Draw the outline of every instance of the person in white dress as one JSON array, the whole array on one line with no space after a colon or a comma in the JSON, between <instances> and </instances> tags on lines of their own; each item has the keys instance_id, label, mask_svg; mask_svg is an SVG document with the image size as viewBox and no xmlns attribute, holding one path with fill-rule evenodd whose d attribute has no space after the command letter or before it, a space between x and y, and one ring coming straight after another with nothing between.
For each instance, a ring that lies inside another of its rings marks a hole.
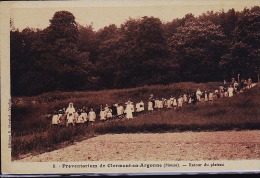
<instances>
[{"instance_id":1,"label":"person in white dress","mask_svg":"<svg viewBox=\"0 0 260 178\"><path fill-rule=\"evenodd\" d=\"M149 101L148 104L148 111L153 111L153 105L152 101Z\"/></svg>"},{"instance_id":2,"label":"person in white dress","mask_svg":"<svg viewBox=\"0 0 260 178\"><path fill-rule=\"evenodd\" d=\"M184 104L188 102L187 94L185 92L183 95L183 100Z\"/></svg>"},{"instance_id":3,"label":"person in white dress","mask_svg":"<svg viewBox=\"0 0 260 178\"><path fill-rule=\"evenodd\" d=\"M83 109L81 114L85 124L88 125L88 115L85 109Z\"/></svg>"},{"instance_id":4,"label":"person in white dress","mask_svg":"<svg viewBox=\"0 0 260 178\"><path fill-rule=\"evenodd\" d=\"M214 95L213 97L213 92L211 90L209 93L209 101L213 101Z\"/></svg>"},{"instance_id":5,"label":"person in white dress","mask_svg":"<svg viewBox=\"0 0 260 178\"><path fill-rule=\"evenodd\" d=\"M158 107L159 103L159 99L157 97L155 100L155 104L154 108L156 109L160 108Z\"/></svg>"},{"instance_id":6,"label":"person in white dress","mask_svg":"<svg viewBox=\"0 0 260 178\"><path fill-rule=\"evenodd\" d=\"M126 115L127 120L128 119L132 119L133 117L133 115L131 103L132 102L128 101L126 107L125 111Z\"/></svg>"},{"instance_id":7,"label":"person in white dress","mask_svg":"<svg viewBox=\"0 0 260 178\"><path fill-rule=\"evenodd\" d=\"M84 124L85 123L84 119L84 115L81 110L77 110L79 111L76 113L78 113L77 124Z\"/></svg>"},{"instance_id":8,"label":"person in white dress","mask_svg":"<svg viewBox=\"0 0 260 178\"><path fill-rule=\"evenodd\" d=\"M117 108L117 114L119 118L122 118L124 113L124 108L122 104L123 103L120 103Z\"/></svg>"},{"instance_id":9,"label":"person in white dress","mask_svg":"<svg viewBox=\"0 0 260 178\"><path fill-rule=\"evenodd\" d=\"M234 90L232 86L229 87L227 93L228 91L228 96L230 97L234 96L233 95Z\"/></svg>"},{"instance_id":10,"label":"person in white dress","mask_svg":"<svg viewBox=\"0 0 260 178\"><path fill-rule=\"evenodd\" d=\"M164 99L158 101L158 108L161 109L163 108L163 100Z\"/></svg>"},{"instance_id":11,"label":"person in white dress","mask_svg":"<svg viewBox=\"0 0 260 178\"><path fill-rule=\"evenodd\" d=\"M53 113L52 120L52 126L58 126L59 122L59 115L56 111Z\"/></svg>"},{"instance_id":12,"label":"person in white dress","mask_svg":"<svg viewBox=\"0 0 260 178\"><path fill-rule=\"evenodd\" d=\"M173 108L176 109L177 105L177 100L174 96L173 101Z\"/></svg>"},{"instance_id":13,"label":"person in white dress","mask_svg":"<svg viewBox=\"0 0 260 178\"><path fill-rule=\"evenodd\" d=\"M74 107L73 104L74 103L69 103L69 105L65 112L67 113L65 114L69 114L72 113L72 114L76 112Z\"/></svg>"},{"instance_id":14,"label":"person in white dress","mask_svg":"<svg viewBox=\"0 0 260 178\"><path fill-rule=\"evenodd\" d=\"M201 101L201 97L202 93L200 89L198 88L196 92L197 101Z\"/></svg>"},{"instance_id":15,"label":"person in white dress","mask_svg":"<svg viewBox=\"0 0 260 178\"><path fill-rule=\"evenodd\" d=\"M178 107L182 107L183 105L183 99L181 95L178 99Z\"/></svg>"},{"instance_id":16,"label":"person in white dress","mask_svg":"<svg viewBox=\"0 0 260 178\"><path fill-rule=\"evenodd\" d=\"M75 113L68 113L67 116L67 126L74 126L75 125L74 114Z\"/></svg>"},{"instance_id":17,"label":"person in white dress","mask_svg":"<svg viewBox=\"0 0 260 178\"><path fill-rule=\"evenodd\" d=\"M101 121L105 121L106 119L106 113L105 109L101 108L100 111L100 119Z\"/></svg>"},{"instance_id":18,"label":"person in white dress","mask_svg":"<svg viewBox=\"0 0 260 178\"><path fill-rule=\"evenodd\" d=\"M91 122L92 126L95 121L96 117L96 113L94 112L93 108L91 108L88 114L89 122Z\"/></svg>"},{"instance_id":19,"label":"person in white dress","mask_svg":"<svg viewBox=\"0 0 260 178\"><path fill-rule=\"evenodd\" d=\"M167 108L170 109L172 108L173 99L172 101L171 98L167 100Z\"/></svg>"},{"instance_id":20,"label":"person in white dress","mask_svg":"<svg viewBox=\"0 0 260 178\"><path fill-rule=\"evenodd\" d=\"M106 112L106 118L109 122L111 120L113 116L112 114L112 110L113 109L109 108L108 109Z\"/></svg>"},{"instance_id":21,"label":"person in white dress","mask_svg":"<svg viewBox=\"0 0 260 178\"><path fill-rule=\"evenodd\" d=\"M69 104L69 105L65 112L67 115L67 127L69 125L73 125L74 127L75 123L75 120L74 113L76 113L75 109L72 102L70 103Z\"/></svg>"}]
</instances>

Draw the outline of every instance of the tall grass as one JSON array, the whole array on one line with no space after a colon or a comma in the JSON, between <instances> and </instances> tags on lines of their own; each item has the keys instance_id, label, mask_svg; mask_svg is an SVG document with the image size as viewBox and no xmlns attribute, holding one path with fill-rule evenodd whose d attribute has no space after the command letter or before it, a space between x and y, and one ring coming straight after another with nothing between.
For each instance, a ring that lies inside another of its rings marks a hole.
<instances>
[{"instance_id":1,"label":"tall grass","mask_svg":"<svg viewBox=\"0 0 260 178\"><path fill-rule=\"evenodd\" d=\"M220 85L217 83L199 84L191 83L182 83L182 84L166 86L154 86L123 90L108 90L96 92L75 92L71 93L67 92L58 93L54 92L56 98L63 98L54 102L49 101L48 97L54 95L53 93L40 95L29 99L39 99L44 98L46 102L33 104L28 102L21 104L14 104L12 107L12 140L12 158L18 158L20 154L44 151L56 148L61 143L68 142L72 142L79 139L92 136L97 134L116 133L162 132L183 131L200 131L242 129L260 129L259 108L260 102L259 98L260 94L260 86L255 87L231 98L221 98L211 102L199 103L195 105L187 105L182 108L177 110L169 109L164 109L152 112L146 112L135 117L131 120L114 121L105 123L95 123L94 126L88 126L68 128L55 128L50 127L50 118L46 117L49 111L65 106L71 101L75 103L75 106L89 106L85 103L91 104L99 108L99 104L104 104L106 103L111 104L117 101L121 102L131 98L134 102L139 100L148 98L151 92L156 96L169 98L170 95L178 95L182 92L191 90L195 91L198 87L204 90L215 89ZM16 113L21 111L22 114ZM94 102L100 102L97 104Z\"/></svg>"}]
</instances>

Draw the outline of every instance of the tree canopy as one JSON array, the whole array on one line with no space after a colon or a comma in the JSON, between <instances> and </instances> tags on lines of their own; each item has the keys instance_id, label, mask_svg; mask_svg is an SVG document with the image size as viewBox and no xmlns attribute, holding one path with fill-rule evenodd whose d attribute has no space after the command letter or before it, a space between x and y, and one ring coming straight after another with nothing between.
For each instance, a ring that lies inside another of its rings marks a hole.
<instances>
[{"instance_id":1,"label":"tree canopy","mask_svg":"<svg viewBox=\"0 0 260 178\"><path fill-rule=\"evenodd\" d=\"M242 12L236 12L233 8L227 11L215 12L210 11L197 17L192 14L187 14L182 18L163 23L159 18L146 16L134 19L130 18L119 26L111 24L95 32L91 24L78 24L73 14L67 11L58 11L53 16L48 27L42 30L29 28L18 31L10 18L11 62L11 89L12 95L33 95L45 92L58 90L62 91L95 90L110 88L123 88L154 84L168 84L172 82L191 81L201 82L220 81L233 77L239 73L245 78L250 77L255 80L260 71L259 49L260 35L259 31L260 17L260 8L257 6L250 9L245 8Z\"/></svg>"}]
</instances>

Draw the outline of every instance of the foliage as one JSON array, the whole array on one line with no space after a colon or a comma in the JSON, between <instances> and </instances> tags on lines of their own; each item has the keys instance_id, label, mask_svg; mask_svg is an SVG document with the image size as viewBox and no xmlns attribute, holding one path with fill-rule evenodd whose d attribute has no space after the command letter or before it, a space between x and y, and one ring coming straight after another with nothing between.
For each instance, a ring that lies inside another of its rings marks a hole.
<instances>
[{"instance_id":1,"label":"foliage","mask_svg":"<svg viewBox=\"0 0 260 178\"><path fill-rule=\"evenodd\" d=\"M92 25L83 25L77 24L74 15L67 11L57 11L50 21L50 26L42 30L27 28L20 32L14 26L12 19L10 19L11 61L11 91L13 96L30 96L51 91L71 91L94 90L117 88L125 88L156 84L168 84L173 82L190 81L202 82L227 80L239 74L242 79L250 77L256 82L260 67L259 58L259 30L260 9L258 5L249 9L245 8L242 12L237 12L233 9L226 11L216 12L210 11L197 17L192 14L187 14L183 17L163 24L159 18L146 16L134 19L130 18L118 27L114 23L94 32Z\"/></svg>"}]
</instances>

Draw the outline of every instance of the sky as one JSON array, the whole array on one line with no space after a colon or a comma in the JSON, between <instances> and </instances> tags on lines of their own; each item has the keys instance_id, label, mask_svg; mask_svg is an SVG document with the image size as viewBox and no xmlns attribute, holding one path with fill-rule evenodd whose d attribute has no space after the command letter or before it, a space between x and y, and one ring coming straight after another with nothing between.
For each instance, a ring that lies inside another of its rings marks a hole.
<instances>
[{"instance_id":1,"label":"sky","mask_svg":"<svg viewBox=\"0 0 260 178\"><path fill-rule=\"evenodd\" d=\"M55 12L64 10L69 11L74 15L76 22L82 25L88 25L92 24L95 31L111 24L115 24L119 26L130 18L140 18L144 16L151 16L160 18L162 22L166 22L171 21L176 18L183 18L188 12L198 16L209 11L219 12L223 9L224 11L233 8L237 11L242 11L245 7L250 8L260 4L260 0L105 0L87 0L85 1L70 1L56 2L50 1L48 2L44 1L38 2L13 2L10 6L10 15L13 20L15 27L21 30L27 27L44 29L50 25L49 21L53 16Z\"/></svg>"}]
</instances>

